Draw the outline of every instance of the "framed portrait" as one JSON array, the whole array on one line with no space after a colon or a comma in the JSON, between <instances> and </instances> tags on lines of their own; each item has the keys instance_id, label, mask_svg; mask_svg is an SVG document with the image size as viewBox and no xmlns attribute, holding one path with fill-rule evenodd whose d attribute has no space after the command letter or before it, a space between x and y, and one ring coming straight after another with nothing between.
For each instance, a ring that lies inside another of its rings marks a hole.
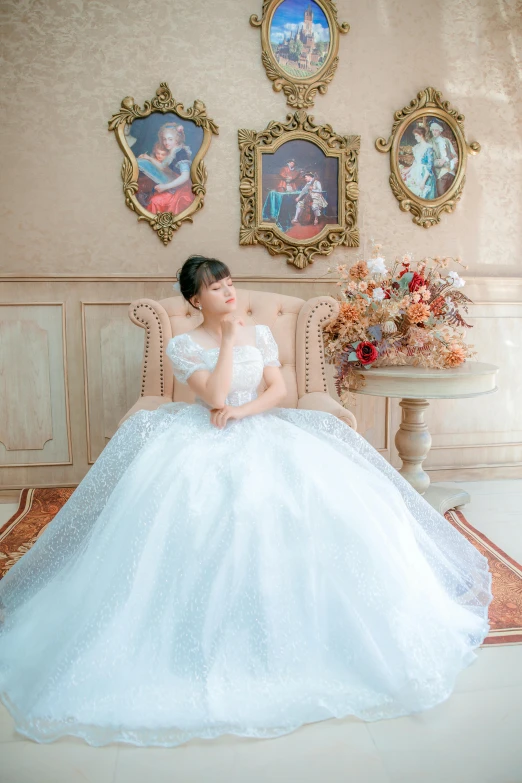
<instances>
[{"instance_id":1,"label":"framed portrait","mask_svg":"<svg viewBox=\"0 0 522 783\"><path fill-rule=\"evenodd\" d=\"M241 214L240 244L264 244L271 254L284 254L288 262L303 269L317 255L329 255L336 245L359 246L359 232L357 226L359 136L339 136L328 126L316 125L303 109L287 116L287 123L271 122L264 131L239 130Z\"/></svg>"},{"instance_id":2,"label":"framed portrait","mask_svg":"<svg viewBox=\"0 0 522 783\"><path fill-rule=\"evenodd\" d=\"M467 154L477 154L481 147L476 141L468 145L464 132L464 116L442 99L441 93L432 88L425 88L410 105L396 112L391 135L388 140L380 138L375 141L378 151L390 153L390 186L403 211L411 212L414 223L427 228L440 222L442 213L452 212L461 196L465 182Z\"/></svg>"},{"instance_id":3,"label":"framed portrait","mask_svg":"<svg viewBox=\"0 0 522 783\"><path fill-rule=\"evenodd\" d=\"M284 92L288 104L294 108L310 108L317 92L324 94L333 77L338 64L339 33L347 33L350 29L348 23L338 23L336 6L333 0L265 0L260 20L255 14L250 17L251 26L261 27L262 61L268 77L273 83L273 90Z\"/></svg>"},{"instance_id":4,"label":"framed portrait","mask_svg":"<svg viewBox=\"0 0 522 783\"><path fill-rule=\"evenodd\" d=\"M199 99L188 109L174 99L166 83L162 83L152 101L146 103L143 109L134 104L134 98L128 97L122 101L120 111L109 120L109 130L114 131L125 157L121 171L125 201L128 207L138 215L138 219L148 222L166 246L175 232L186 220L192 222L192 215L203 207L207 174L203 159L208 149L212 135L218 133L218 128L212 120L207 117L205 105Z\"/></svg>"}]
</instances>

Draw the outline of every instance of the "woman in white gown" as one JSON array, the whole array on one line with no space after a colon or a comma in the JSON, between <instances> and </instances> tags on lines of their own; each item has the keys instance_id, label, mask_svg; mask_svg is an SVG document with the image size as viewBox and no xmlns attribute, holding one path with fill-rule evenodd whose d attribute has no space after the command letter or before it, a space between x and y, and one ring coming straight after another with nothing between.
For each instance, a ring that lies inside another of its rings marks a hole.
<instances>
[{"instance_id":1,"label":"woman in white gown","mask_svg":"<svg viewBox=\"0 0 522 783\"><path fill-rule=\"evenodd\" d=\"M153 412L139 411L124 422L77 489L30 550L11 569L0 583L0 694L20 733L41 743L66 735L75 735L96 746L118 741L139 745L175 746L194 737L211 738L225 733L264 738L290 733L302 724L352 714L369 721L409 714L432 707L449 696L459 672L477 657L474 651L488 632L487 608L491 598L488 562L360 436L331 414L277 407L285 392L275 341L267 325L245 326L234 315L236 296L228 268L219 261L191 257L178 276L183 295L203 311L204 321L195 331L172 338L167 349L176 377L196 391L196 404L170 403ZM267 390L255 396L264 373Z\"/></svg>"}]
</instances>

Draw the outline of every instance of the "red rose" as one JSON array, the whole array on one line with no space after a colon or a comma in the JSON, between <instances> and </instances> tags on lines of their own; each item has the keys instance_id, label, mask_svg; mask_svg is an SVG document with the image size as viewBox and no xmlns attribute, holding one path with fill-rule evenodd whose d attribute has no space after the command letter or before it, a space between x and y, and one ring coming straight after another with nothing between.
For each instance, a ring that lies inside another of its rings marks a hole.
<instances>
[{"instance_id":1,"label":"red rose","mask_svg":"<svg viewBox=\"0 0 522 783\"><path fill-rule=\"evenodd\" d=\"M409 284L409 292L413 292L417 290L422 286L426 285L426 280L420 275L414 271L412 279Z\"/></svg>"},{"instance_id":2,"label":"red rose","mask_svg":"<svg viewBox=\"0 0 522 783\"><path fill-rule=\"evenodd\" d=\"M360 342L355 351L358 359L363 365L372 364L378 357L378 352L375 346L371 342L365 341Z\"/></svg>"}]
</instances>

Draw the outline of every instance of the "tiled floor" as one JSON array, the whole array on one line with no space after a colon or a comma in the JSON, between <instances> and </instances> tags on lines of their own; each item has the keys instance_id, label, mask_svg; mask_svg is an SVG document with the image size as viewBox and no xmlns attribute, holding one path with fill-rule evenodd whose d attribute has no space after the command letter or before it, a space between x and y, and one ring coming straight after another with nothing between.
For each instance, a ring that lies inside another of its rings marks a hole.
<instances>
[{"instance_id":1,"label":"tiled floor","mask_svg":"<svg viewBox=\"0 0 522 783\"><path fill-rule=\"evenodd\" d=\"M47 745L26 741L14 732L12 720L4 708L0 706L0 783L191 783L328 783L522 783L522 650L521 646L493 647L480 650L478 660L461 674L455 693L443 704L419 716L367 724L356 719L332 720L305 726L292 734L273 740L252 740L226 736L214 741L194 741L174 749L141 749L117 745L97 749L69 737ZM470 492L473 501L464 509L469 521L517 560L522 563L522 480L458 484ZM0 524L14 512L14 507L0 503Z\"/></svg>"}]
</instances>

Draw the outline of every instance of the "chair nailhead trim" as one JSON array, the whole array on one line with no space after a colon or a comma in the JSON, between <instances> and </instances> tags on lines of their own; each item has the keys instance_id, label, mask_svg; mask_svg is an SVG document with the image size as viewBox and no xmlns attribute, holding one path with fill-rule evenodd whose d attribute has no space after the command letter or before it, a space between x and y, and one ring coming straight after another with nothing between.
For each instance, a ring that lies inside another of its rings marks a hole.
<instances>
[{"instance_id":1,"label":"chair nailhead trim","mask_svg":"<svg viewBox=\"0 0 522 783\"><path fill-rule=\"evenodd\" d=\"M305 391L308 393L310 389L309 384L310 379L309 374L309 366L311 357L309 344L310 340L310 334L313 322L315 319L315 311L327 307L328 311L317 323L317 329L318 335L322 339L322 324L326 321L332 320L333 312L333 306L325 301L317 303L311 310L305 328ZM327 393L327 383L325 370L324 353L324 346L321 339L319 341L319 359L321 367L321 371L323 380L323 390Z\"/></svg>"},{"instance_id":2,"label":"chair nailhead trim","mask_svg":"<svg viewBox=\"0 0 522 783\"><path fill-rule=\"evenodd\" d=\"M151 334L150 315L148 315L148 319L138 316L138 310L141 308L146 308L152 313L156 321L160 345L160 386L161 396L164 396L164 376L163 355L164 341L162 327L160 319L154 308L149 305L144 303L140 303L134 308L133 313L135 320L141 324L146 331L146 335L144 357L142 377L141 392L140 396L144 396L146 382L147 364L149 353Z\"/></svg>"}]
</instances>

